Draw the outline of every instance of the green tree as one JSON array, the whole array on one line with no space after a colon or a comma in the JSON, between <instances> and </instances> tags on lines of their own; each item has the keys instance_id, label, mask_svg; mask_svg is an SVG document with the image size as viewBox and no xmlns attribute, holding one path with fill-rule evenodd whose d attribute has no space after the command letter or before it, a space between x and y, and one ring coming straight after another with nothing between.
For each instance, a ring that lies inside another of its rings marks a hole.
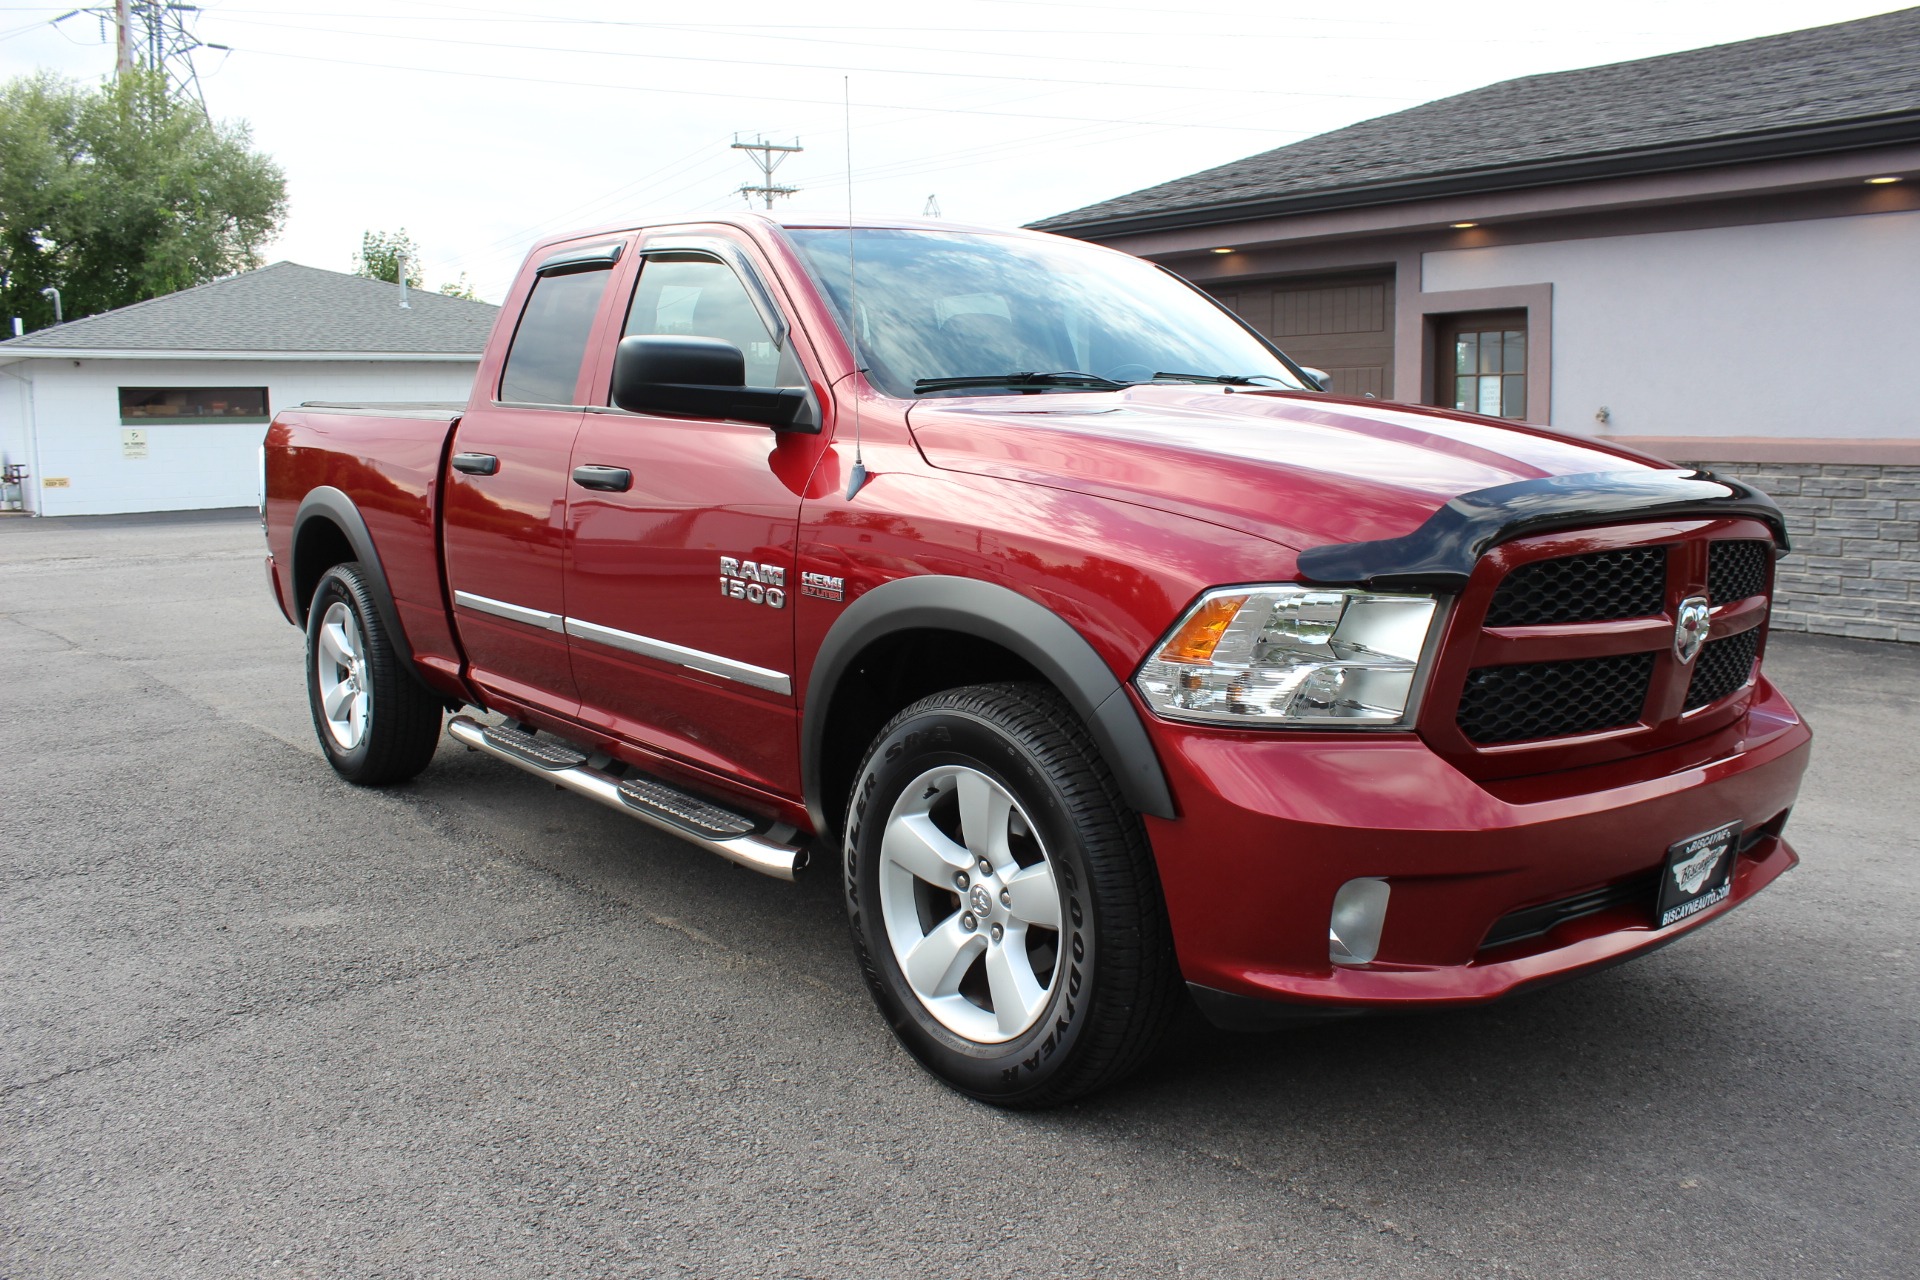
<instances>
[{"instance_id":1,"label":"green tree","mask_svg":"<svg viewBox=\"0 0 1920 1280\"><path fill-rule=\"evenodd\" d=\"M481 300L467 273L462 272L456 280L442 283L437 291L444 295L474 301Z\"/></svg>"},{"instance_id":2,"label":"green tree","mask_svg":"<svg viewBox=\"0 0 1920 1280\"><path fill-rule=\"evenodd\" d=\"M404 259L407 269L406 279L409 287L420 288L424 282L419 249L404 228L391 234L369 230L363 233L361 248L356 255L354 273L361 276L398 284L400 277L400 264Z\"/></svg>"},{"instance_id":3,"label":"green tree","mask_svg":"<svg viewBox=\"0 0 1920 1280\"><path fill-rule=\"evenodd\" d=\"M90 90L47 71L12 81L0 90L0 317L20 315L35 329L52 322L52 307L40 290L58 287L68 320L173 292L261 265L260 251L285 221L287 202L283 172L269 157L254 150L244 122L211 122L200 110L169 97L162 77L138 71Z\"/></svg>"}]
</instances>

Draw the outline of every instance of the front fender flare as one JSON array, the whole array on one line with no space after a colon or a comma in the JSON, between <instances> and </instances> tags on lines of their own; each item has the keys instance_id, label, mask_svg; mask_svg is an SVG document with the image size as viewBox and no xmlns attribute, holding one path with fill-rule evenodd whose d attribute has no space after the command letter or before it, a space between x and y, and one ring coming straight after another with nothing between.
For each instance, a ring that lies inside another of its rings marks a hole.
<instances>
[{"instance_id":1,"label":"front fender flare","mask_svg":"<svg viewBox=\"0 0 1920 1280\"><path fill-rule=\"evenodd\" d=\"M1034 667L1065 697L1086 726L1130 805L1141 813L1172 820L1177 814L1169 787L1148 733L1123 684L1083 636L1058 614L1012 589L983 581L943 575L920 575L893 580L862 594L847 607L823 640L808 677L801 731L801 774L808 812L816 831L829 831L822 787L822 761L832 696L857 656L877 641L903 631L938 630L973 636L1009 650Z\"/></svg>"}]
</instances>

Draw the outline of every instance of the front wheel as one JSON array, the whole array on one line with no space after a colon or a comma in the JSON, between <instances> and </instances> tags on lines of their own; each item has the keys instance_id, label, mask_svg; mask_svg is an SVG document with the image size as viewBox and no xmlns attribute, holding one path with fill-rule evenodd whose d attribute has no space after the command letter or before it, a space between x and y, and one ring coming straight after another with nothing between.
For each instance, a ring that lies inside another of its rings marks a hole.
<instances>
[{"instance_id":1,"label":"front wheel","mask_svg":"<svg viewBox=\"0 0 1920 1280\"><path fill-rule=\"evenodd\" d=\"M854 941L870 991L901 1041L931 1072L970 1096L1008 1107L1054 1106L1104 1086L1136 1067L1154 1049L1179 1002L1179 982L1159 887L1143 830L1071 708L1053 690L1033 685L988 685L937 693L905 709L882 730L858 773L846 825L845 892Z\"/></svg>"},{"instance_id":2,"label":"front wheel","mask_svg":"<svg viewBox=\"0 0 1920 1280\"><path fill-rule=\"evenodd\" d=\"M318 582L309 610L307 626L307 680L311 712L319 742L332 767L346 780L361 785L381 785L410 779L426 767L435 752L441 729L441 704L412 675L384 625L360 564L350 562L332 567Z\"/></svg>"}]
</instances>

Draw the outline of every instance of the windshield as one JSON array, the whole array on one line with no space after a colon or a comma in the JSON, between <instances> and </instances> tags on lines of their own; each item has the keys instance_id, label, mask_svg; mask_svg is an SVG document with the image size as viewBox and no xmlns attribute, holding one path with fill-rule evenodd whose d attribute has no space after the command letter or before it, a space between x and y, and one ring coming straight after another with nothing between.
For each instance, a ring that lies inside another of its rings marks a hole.
<instances>
[{"instance_id":1,"label":"windshield","mask_svg":"<svg viewBox=\"0 0 1920 1280\"><path fill-rule=\"evenodd\" d=\"M852 232L857 263L859 356L876 388L899 398L957 390L974 394L1070 389L1153 381L1157 375L1184 381L1228 380L1300 388L1301 380L1265 344L1204 296L1147 262L1090 246L1025 237L858 227ZM789 232L818 285L849 332L848 230L803 227ZM1016 373L1029 376L998 385L996 379ZM966 387L938 385L950 379L966 379Z\"/></svg>"}]
</instances>

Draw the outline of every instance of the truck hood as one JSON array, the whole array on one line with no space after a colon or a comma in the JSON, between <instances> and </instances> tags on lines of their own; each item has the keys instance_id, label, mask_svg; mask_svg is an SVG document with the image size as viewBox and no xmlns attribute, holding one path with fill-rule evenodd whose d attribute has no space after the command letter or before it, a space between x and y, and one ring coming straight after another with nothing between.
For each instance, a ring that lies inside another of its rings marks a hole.
<instances>
[{"instance_id":1,"label":"truck hood","mask_svg":"<svg viewBox=\"0 0 1920 1280\"><path fill-rule=\"evenodd\" d=\"M1636 453L1520 425L1420 408L1306 393L1250 392L1227 394L1212 388L1141 386L1118 392L918 401L909 412L909 427L925 459L935 468L1070 489L1198 518L1302 550L1318 545L1390 538L1409 533L1452 498L1467 492L1552 475L1665 469L1668 465Z\"/></svg>"}]
</instances>

